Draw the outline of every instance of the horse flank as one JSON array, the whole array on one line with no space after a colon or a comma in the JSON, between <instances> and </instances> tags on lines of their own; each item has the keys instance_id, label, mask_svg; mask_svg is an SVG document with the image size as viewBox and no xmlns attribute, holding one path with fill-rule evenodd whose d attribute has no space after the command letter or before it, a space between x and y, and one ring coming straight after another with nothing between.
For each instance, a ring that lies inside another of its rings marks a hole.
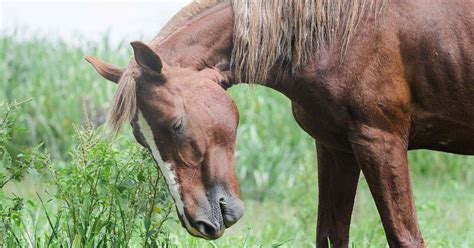
<instances>
[{"instance_id":1,"label":"horse flank","mask_svg":"<svg viewBox=\"0 0 474 248\"><path fill-rule=\"evenodd\" d=\"M290 69L293 74L311 56L324 49L340 48L344 52L348 47L351 38L364 17L377 14L382 10L385 0L275 0L271 1L261 0L231 0L234 14L234 47L232 53L232 70L237 82L253 82L264 83L268 74L275 65ZM135 116L137 110L136 93L136 65L132 59L130 64L118 83L118 88L114 96L111 107L109 124L114 134L118 133L125 122L130 122ZM159 42L173 33L177 28L209 8L213 4L218 4L224 0L202 0L193 2L187 6L168 22L159 34L153 39L152 43Z\"/></svg>"},{"instance_id":2,"label":"horse flank","mask_svg":"<svg viewBox=\"0 0 474 248\"><path fill-rule=\"evenodd\" d=\"M295 73L309 57L313 56L323 49L341 49L342 57L346 50L352 37L363 19L371 15L376 16L383 8L385 0L275 0L271 1L261 0L232 0L234 15L234 46L232 54L232 64L233 72L237 82L250 82L265 83L267 76L275 65L290 70L291 73Z\"/></svg>"}]
</instances>

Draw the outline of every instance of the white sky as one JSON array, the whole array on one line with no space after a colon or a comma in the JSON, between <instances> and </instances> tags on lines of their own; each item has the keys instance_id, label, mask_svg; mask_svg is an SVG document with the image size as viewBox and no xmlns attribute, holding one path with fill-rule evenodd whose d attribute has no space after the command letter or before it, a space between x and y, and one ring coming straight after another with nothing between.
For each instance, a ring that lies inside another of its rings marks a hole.
<instances>
[{"instance_id":1,"label":"white sky","mask_svg":"<svg viewBox=\"0 0 474 248\"><path fill-rule=\"evenodd\" d=\"M129 41L139 39L147 41L154 37L160 29L178 10L191 1L187 0L142 0L138 1L122 0L64 0L60 1L30 0L0 0L0 32L7 32L17 28L22 31L28 31L20 35L26 38L30 35L38 34L50 37L60 37L68 41L73 41L78 38L88 40L98 40L107 32L112 42Z\"/></svg>"}]
</instances>

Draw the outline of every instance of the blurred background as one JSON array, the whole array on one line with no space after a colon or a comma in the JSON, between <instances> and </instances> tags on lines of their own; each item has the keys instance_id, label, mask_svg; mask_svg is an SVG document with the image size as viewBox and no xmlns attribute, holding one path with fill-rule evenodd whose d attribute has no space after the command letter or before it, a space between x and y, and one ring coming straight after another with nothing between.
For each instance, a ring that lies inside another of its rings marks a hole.
<instances>
[{"instance_id":1,"label":"blurred background","mask_svg":"<svg viewBox=\"0 0 474 248\"><path fill-rule=\"evenodd\" d=\"M39 32L44 35L50 35L61 38L69 43L80 44L77 40L99 41L107 33L112 44L117 45L124 41L130 41L142 38L149 41L156 34L177 11L191 1L187 0L165 1L161 0L153 1L113 1L103 0L95 1L91 0L87 1L14 1L4 0L1 5L1 22L4 29L14 29L20 27L28 27L30 31ZM21 38L31 38L33 34L29 32L21 32Z\"/></svg>"},{"instance_id":2,"label":"blurred background","mask_svg":"<svg viewBox=\"0 0 474 248\"><path fill-rule=\"evenodd\" d=\"M293 119L288 99L278 93L260 86L237 85L228 90L237 103L241 116L238 136L237 159L237 171L246 208L244 219L228 230L220 240L210 242L191 237L179 225L166 188L148 157L135 143L130 128L125 128L119 137L110 138L104 125L115 85L102 79L83 58L87 55L94 55L116 65L125 66L132 54L129 42L137 39L149 41L176 12L190 1L17 1L0 1L0 172L0 247L28 246L32 247L67 246L82 247L109 246L228 247L313 247L315 242L317 188L316 157L314 141L300 129ZM474 158L428 151L410 152L410 163L419 221L428 247L474 247ZM361 177L351 229L351 242L354 247L385 247L386 243L380 220L364 178Z\"/></svg>"}]
</instances>

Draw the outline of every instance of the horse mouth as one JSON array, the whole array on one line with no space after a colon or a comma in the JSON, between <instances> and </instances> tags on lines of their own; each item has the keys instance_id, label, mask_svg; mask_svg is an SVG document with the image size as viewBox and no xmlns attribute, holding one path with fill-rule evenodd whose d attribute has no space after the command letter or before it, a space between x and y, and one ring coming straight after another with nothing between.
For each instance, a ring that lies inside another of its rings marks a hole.
<instances>
[{"instance_id":1,"label":"horse mouth","mask_svg":"<svg viewBox=\"0 0 474 248\"><path fill-rule=\"evenodd\" d=\"M210 240L214 240L219 238L223 235L225 231L225 228L223 224L216 225L208 221L204 220L198 220L195 225L201 236L199 237Z\"/></svg>"},{"instance_id":2,"label":"horse mouth","mask_svg":"<svg viewBox=\"0 0 474 248\"><path fill-rule=\"evenodd\" d=\"M178 215L181 223L184 228L193 236L209 240L214 240L220 238L224 233L226 228L228 228L238 222L243 215L244 209L244 205L240 199L234 199L230 201L219 200L219 202L213 206L214 209L213 214L204 215L200 215L193 220L185 216ZM189 222L189 225L185 224Z\"/></svg>"},{"instance_id":3,"label":"horse mouth","mask_svg":"<svg viewBox=\"0 0 474 248\"><path fill-rule=\"evenodd\" d=\"M178 215L182 227L185 228L190 235L198 238L202 238L208 240L214 240L219 238L224 234L226 226L223 223L215 224L205 218L200 218L194 221L185 220L186 217Z\"/></svg>"}]
</instances>

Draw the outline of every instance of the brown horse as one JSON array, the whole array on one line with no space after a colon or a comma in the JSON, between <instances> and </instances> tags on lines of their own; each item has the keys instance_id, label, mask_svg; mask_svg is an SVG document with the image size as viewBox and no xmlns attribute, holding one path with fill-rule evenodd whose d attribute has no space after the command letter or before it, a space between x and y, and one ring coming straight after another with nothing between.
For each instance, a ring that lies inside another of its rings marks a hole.
<instances>
[{"instance_id":1,"label":"brown horse","mask_svg":"<svg viewBox=\"0 0 474 248\"><path fill-rule=\"evenodd\" d=\"M225 229L235 223L244 213L234 169L235 134L238 122L237 109L225 89L238 82L257 82L281 92L291 99L295 118L303 129L317 140L319 187L319 203L317 227L317 247L328 247L328 240L336 247L348 247L349 227L360 170L364 174L376 203L390 247L425 247L417 222L407 162L407 151L411 149L428 149L463 154L474 154L474 2L470 0L405 0L395 1L373 0L306 0L266 1L238 0L230 2L211 1L192 4L178 14L168 26L149 45L139 42L132 42L135 55L126 69L120 69L91 57L87 58L102 76L119 84L112 108L111 124L117 131L124 122L131 122L137 142L149 149L166 179L183 225L192 235L212 239L220 237Z\"/></svg>"}]
</instances>

